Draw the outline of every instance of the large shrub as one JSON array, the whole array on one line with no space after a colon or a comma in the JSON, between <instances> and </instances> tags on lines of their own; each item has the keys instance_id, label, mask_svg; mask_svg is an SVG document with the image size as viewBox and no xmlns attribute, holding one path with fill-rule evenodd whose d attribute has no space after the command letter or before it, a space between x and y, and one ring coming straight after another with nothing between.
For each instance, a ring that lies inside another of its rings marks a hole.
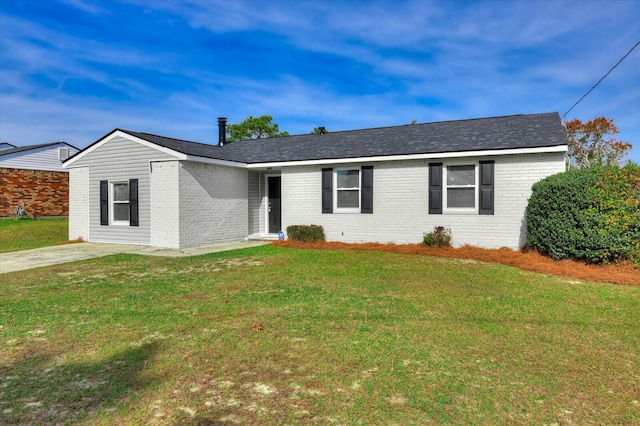
<instances>
[{"instance_id":1,"label":"large shrub","mask_svg":"<svg viewBox=\"0 0 640 426\"><path fill-rule=\"evenodd\" d=\"M571 259L584 260L595 263L605 263L628 259L640 262L640 166L631 164L621 168L614 167L577 169L554 175L536 183L533 187L526 214L528 245L555 259Z\"/></svg>"},{"instance_id":2,"label":"large shrub","mask_svg":"<svg viewBox=\"0 0 640 426\"><path fill-rule=\"evenodd\" d=\"M322 226L316 225L291 225L286 228L287 235L290 239L300 241L306 242L319 241L324 241L324 231Z\"/></svg>"}]
</instances>

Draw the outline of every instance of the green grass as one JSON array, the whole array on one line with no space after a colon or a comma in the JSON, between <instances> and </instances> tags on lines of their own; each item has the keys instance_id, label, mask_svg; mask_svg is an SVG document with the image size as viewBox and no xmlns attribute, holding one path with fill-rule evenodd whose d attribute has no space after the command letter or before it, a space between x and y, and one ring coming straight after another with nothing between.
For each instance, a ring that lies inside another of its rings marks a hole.
<instances>
[{"instance_id":1,"label":"green grass","mask_svg":"<svg viewBox=\"0 0 640 426\"><path fill-rule=\"evenodd\" d=\"M0 424L251 424L537 424L640 424L640 326L640 288L591 283L577 283L494 264L377 252L295 250L267 246L182 259L121 255L0 276Z\"/></svg>"},{"instance_id":2,"label":"green grass","mask_svg":"<svg viewBox=\"0 0 640 426\"><path fill-rule=\"evenodd\" d=\"M64 218L56 219L18 219L11 218L7 219L0 219L0 253L44 247L64 243L68 240L68 219Z\"/></svg>"}]
</instances>

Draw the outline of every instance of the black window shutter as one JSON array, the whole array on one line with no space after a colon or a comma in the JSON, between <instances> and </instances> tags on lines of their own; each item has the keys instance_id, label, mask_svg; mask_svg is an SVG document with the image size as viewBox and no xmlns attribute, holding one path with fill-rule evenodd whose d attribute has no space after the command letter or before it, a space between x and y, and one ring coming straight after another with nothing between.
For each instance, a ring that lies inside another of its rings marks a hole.
<instances>
[{"instance_id":1,"label":"black window shutter","mask_svg":"<svg viewBox=\"0 0 640 426\"><path fill-rule=\"evenodd\" d=\"M139 219L138 196L138 179L129 179L129 210L130 226L139 226Z\"/></svg>"},{"instance_id":2,"label":"black window shutter","mask_svg":"<svg viewBox=\"0 0 640 426\"><path fill-rule=\"evenodd\" d=\"M494 215L494 161L480 161L480 199L479 214L484 215Z\"/></svg>"},{"instance_id":3,"label":"black window shutter","mask_svg":"<svg viewBox=\"0 0 640 426\"><path fill-rule=\"evenodd\" d=\"M429 214L442 214L442 193L443 189L442 178L442 163L429 163Z\"/></svg>"},{"instance_id":4,"label":"black window shutter","mask_svg":"<svg viewBox=\"0 0 640 426\"><path fill-rule=\"evenodd\" d=\"M361 169L362 176L361 185L361 213L373 214L373 166L363 166Z\"/></svg>"},{"instance_id":5,"label":"black window shutter","mask_svg":"<svg viewBox=\"0 0 640 426\"><path fill-rule=\"evenodd\" d=\"M332 181L333 169L331 168L322 168L322 213L332 213L333 209L333 201L332 197L333 193Z\"/></svg>"},{"instance_id":6,"label":"black window shutter","mask_svg":"<svg viewBox=\"0 0 640 426\"><path fill-rule=\"evenodd\" d=\"M100 225L109 225L109 201L108 181L100 181Z\"/></svg>"}]
</instances>

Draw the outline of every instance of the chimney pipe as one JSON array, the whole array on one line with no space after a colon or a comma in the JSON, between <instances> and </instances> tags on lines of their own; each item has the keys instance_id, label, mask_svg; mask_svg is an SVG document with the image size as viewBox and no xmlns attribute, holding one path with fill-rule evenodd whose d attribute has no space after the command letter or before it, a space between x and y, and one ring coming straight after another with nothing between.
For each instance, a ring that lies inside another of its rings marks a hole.
<instances>
[{"instance_id":1,"label":"chimney pipe","mask_svg":"<svg viewBox=\"0 0 640 426\"><path fill-rule=\"evenodd\" d=\"M226 123L227 119L224 117L219 117L218 120L219 131L219 135L218 146L222 146L226 144Z\"/></svg>"}]
</instances>

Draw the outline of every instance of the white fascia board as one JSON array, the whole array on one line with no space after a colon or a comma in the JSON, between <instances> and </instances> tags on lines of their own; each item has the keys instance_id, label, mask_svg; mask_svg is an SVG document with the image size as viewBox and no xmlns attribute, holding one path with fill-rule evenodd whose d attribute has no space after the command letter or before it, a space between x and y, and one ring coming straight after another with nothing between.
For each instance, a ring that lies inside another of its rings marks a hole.
<instances>
[{"instance_id":1,"label":"white fascia board","mask_svg":"<svg viewBox=\"0 0 640 426\"><path fill-rule=\"evenodd\" d=\"M292 166L315 165L321 165L343 163L353 163L391 161L422 160L427 159L457 158L466 157L495 156L510 155L533 154L560 152L567 152L569 146L565 145L558 146L531 148L507 149L499 150L470 151L441 153L414 154L350 158L321 159L284 162L256 163L247 165L249 169L270 167L274 168Z\"/></svg>"},{"instance_id":2,"label":"white fascia board","mask_svg":"<svg viewBox=\"0 0 640 426\"><path fill-rule=\"evenodd\" d=\"M143 145L175 157L178 159L183 160L187 159L187 155L171 149L164 147L158 145L127 133L120 130L116 130L83 151L63 163L63 168L68 168L75 162L117 137L121 137Z\"/></svg>"},{"instance_id":3,"label":"white fascia board","mask_svg":"<svg viewBox=\"0 0 640 426\"><path fill-rule=\"evenodd\" d=\"M187 155L183 160L190 161L204 163L225 166L239 168L243 168L245 169L249 166L245 163L211 158L195 156L191 155Z\"/></svg>"}]
</instances>

